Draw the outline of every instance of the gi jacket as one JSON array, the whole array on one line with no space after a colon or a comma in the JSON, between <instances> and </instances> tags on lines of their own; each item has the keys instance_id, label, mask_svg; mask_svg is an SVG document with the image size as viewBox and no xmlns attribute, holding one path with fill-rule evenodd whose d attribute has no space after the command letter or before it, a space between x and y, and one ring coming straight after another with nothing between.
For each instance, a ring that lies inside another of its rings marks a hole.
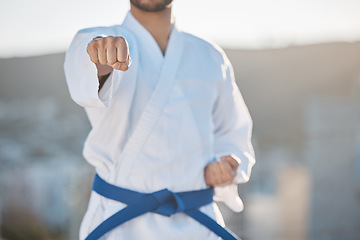
<instances>
[{"instance_id":1,"label":"gi jacket","mask_svg":"<svg viewBox=\"0 0 360 240\"><path fill-rule=\"evenodd\" d=\"M88 162L95 167L97 173L109 183L143 193L152 192L165 188L174 192L195 190L207 188L204 178L204 169L209 163L219 160L220 156L234 154L239 158L240 164L234 184L215 188L215 199L223 201L234 211L242 211L242 203L237 194L237 183L248 181L252 167L255 162L251 140L252 120L235 81L232 67L224 52L215 44L181 31L174 24L166 51L165 56L151 35L129 12L122 24L109 27L100 27L81 30L75 36L67 52L64 66L66 78L71 96L75 102L84 107L92 127L84 146L83 155ZM106 239L218 239L215 234L183 214L175 214L169 218L151 213L147 213L118 227L106 235ZM87 44L97 35L122 36L128 41L132 63L128 71L113 71L99 92L96 66L90 60L86 50ZM97 225L117 211L123 208L124 204L110 200L92 192L88 208L83 220L80 232L80 239L84 239ZM221 215L214 203L200 208L204 213L222 222Z\"/></svg>"}]
</instances>

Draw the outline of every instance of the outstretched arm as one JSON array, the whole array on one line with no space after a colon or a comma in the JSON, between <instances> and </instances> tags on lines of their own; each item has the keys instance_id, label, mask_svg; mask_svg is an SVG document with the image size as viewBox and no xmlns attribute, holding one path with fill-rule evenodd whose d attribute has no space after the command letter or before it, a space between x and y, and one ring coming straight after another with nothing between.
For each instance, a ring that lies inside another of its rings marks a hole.
<instances>
[{"instance_id":1,"label":"outstretched arm","mask_svg":"<svg viewBox=\"0 0 360 240\"><path fill-rule=\"evenodd\" d=\"M66 53L64 65L65 74L71 96L73 100L81 106L88 107L103 108L109 106L112 98L112 92L115 79L119 82L119 73L128 69L131 62L128 44L124 37L119 36L119 32L115 31L110 28L98 27L100 28L93 28L80 30L75 36ZM115 69L122 71L116 72L112 71Z\"/></svg>"}]
</instances>

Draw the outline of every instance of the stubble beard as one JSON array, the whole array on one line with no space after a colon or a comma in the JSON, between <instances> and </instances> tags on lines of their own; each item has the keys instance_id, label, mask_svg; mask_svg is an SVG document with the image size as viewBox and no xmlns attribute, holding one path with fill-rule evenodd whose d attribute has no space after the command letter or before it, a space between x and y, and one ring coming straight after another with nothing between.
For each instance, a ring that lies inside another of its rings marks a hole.
<instances>
[{"instance_id":1,"label":"stubble beard","mask_svg":"<svg viewBox=\"0 0 360 240\"><path fill-rule=\"evenodd\" d=\"M161 2L153 3L142 3L142 0L130 0L131 4L135 6L137 8L143 11L150 12L157 12L162 11L168 7L169 6L170 6L173 0L162 0Z\"/></svg>"}]
</instances>

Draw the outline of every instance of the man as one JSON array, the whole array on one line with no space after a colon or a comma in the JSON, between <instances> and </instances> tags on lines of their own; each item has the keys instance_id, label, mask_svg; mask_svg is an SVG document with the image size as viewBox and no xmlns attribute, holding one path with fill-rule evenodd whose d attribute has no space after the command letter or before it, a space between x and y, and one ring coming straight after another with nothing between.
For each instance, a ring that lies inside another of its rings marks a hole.
<instances>
[{"instance_id":1,"label":"man","mask_svg":"<svg viewBox=\"0 0 360 240\"><path fill-rule=\"evenodd\" d=\"M67 52L64 67L70 93L75 102L84 107L91 123L92 129L85 143L83 154L87 161L94 166L97 171L87 211L81 224L80 239L151 239L216 239L220 236L225 239L237 239L218 225L213 219L223 225L222 217L215 204L211 204L213 191L215 186L215 200L223 201L234 211L242 211L242 203L237 194L237 184L248 181L252 167L255 162L251 139L252 122L249 113L235 82L232 67L224 52L217 46L193 35L178 30L171 16L171 0L131 0L131 8L122 25L84 29L77 33Z\"/></svg>"}]
</instances>

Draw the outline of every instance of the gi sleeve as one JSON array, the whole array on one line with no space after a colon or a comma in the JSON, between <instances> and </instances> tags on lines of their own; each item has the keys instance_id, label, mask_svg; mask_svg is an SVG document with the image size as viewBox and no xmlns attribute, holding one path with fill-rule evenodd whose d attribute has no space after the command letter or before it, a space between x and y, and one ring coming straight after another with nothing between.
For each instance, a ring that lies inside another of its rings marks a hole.
<instances>
[{"instance_id":1,"label":"gi sleeve","mask_svg":"<svg viewBox=\"0 0 360 240\"><path fill-rule=\"evenodd\" d=\"M113 90L115 74L115 70L114 69L102 87L100 91L98 91L99 87L99 82L97 74L97 69L94 63L90 59L86 51L88 43L96 36L102 35L101 31L97 30L91 31L87 29L77 32L66 53L64 65L64 70L66 79L71 96L74 101L81 106L86 107L91 107L104 108L109 106L111 101Z\"/></svg>"},{"instance_id":2,"label":"gi sleeve","mask_svg":"<svg viewBox=\"0 0 360 240\"><path fill-rule=\"evenodd\" d=\"M236 84L232 65L226 56L224 56L224 61L221 67L222 69L222 78L218 86L218 94L214 106L213 112L214 134L214 153L217 161L220 161L220 156L230 155L234 155L239 164L238 171L233 183L227 186L215 188L215 200L222 201L234 211L238 212L242 210L243 206L237 192L237 184L246 182L249 180L252 168L255 163L255 157L253 148L251 143L252 125L252 120L247 107L241 94Z\"/></svg>"}]
</instances>

